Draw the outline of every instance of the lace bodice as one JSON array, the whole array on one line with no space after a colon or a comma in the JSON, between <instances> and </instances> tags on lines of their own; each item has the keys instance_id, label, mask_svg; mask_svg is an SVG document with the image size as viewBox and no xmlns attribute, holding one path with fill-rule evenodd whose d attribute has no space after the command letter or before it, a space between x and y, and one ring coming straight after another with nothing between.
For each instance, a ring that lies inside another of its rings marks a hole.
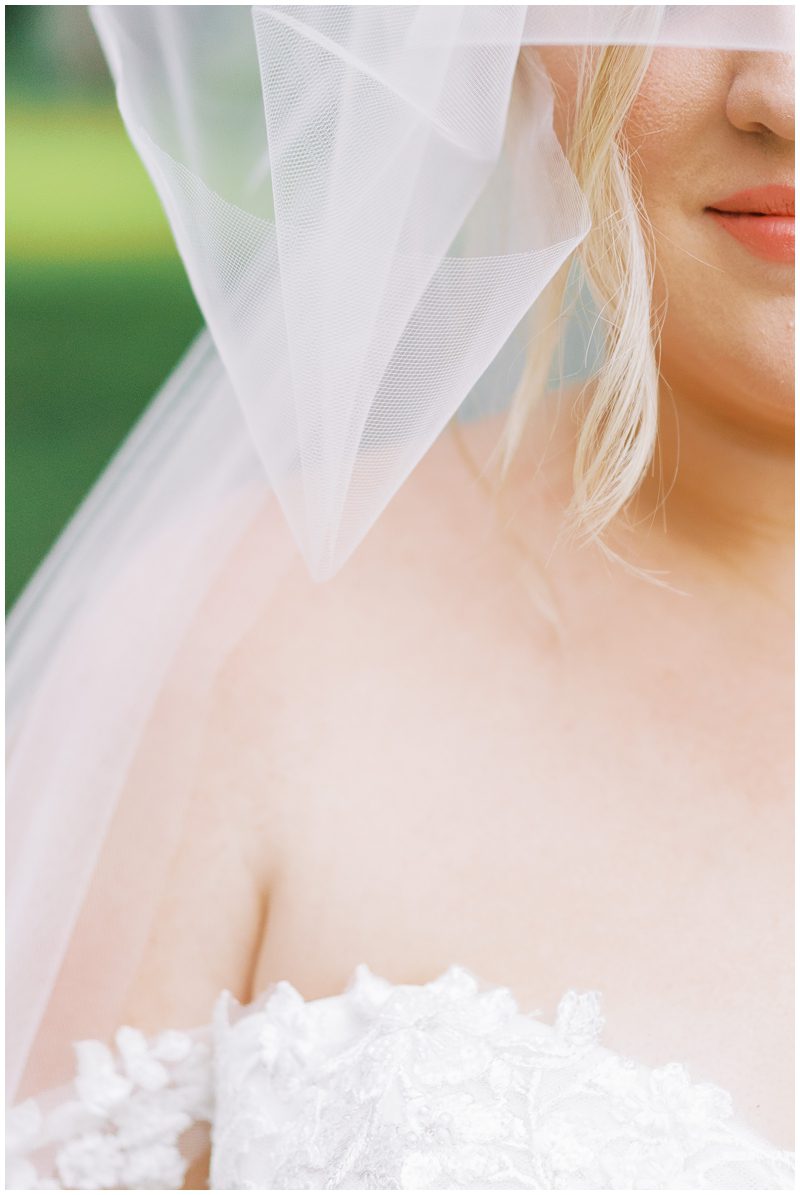
<instances>
[{"instance_id":1,"label":"lace bodice","mask_svg":"<svg viewBox=\"0 0 800 1195\"><path fill-rule=\"evenodd\" d=\"M603 1021L598 992L566 992L551 1026L519 1010L508 989L484 987L460 966L424 985L393 985L360 966L345 993L308 1002L286 981L276 984L251 1005L242 1006L226 991L218 997L211 1025L191 1033L169 1031L149 1040L128 1027L118 1031L114 1052L97 1042L77 1043L77 1072L70 1101L27 1101L12 1111L8 1139L10 1188L178 1188L205 1124L211 1140L210 1186L215 1189L598 1189L792 1189L795 1155L772 1146L736 1118L729 1094L711 1083L694 1082L679 1063L650 1069L601 1045Z\"/></svg>"}]
</instances>

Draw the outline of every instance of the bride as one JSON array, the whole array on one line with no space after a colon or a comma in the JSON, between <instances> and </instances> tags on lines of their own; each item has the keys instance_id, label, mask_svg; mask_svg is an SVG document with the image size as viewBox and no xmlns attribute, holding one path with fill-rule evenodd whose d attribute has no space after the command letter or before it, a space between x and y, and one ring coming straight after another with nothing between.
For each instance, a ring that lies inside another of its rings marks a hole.
<instances>
[{"instance_id":1,"label":"bride","mask_svg":"<svg viewBox=\"0 0 800 1195\"><path fill-rule=\"evenodd\" d=\"M29 844L59 831L58 860L90 858L63 948L45 985L41 945L14 955L15 909L27 942L36 913L12 892L11 987L48 990L25 1053L11 1121L9 1185L77 1187L789 1187L793 1184L792 657L793 563L793 59L777 46L710 32L653 46L548 44L546 21L539 37L525 37L514 70L507 139L524 138L546 82L558 144L587 204L592 228L575 241L604 354L588 380L545 384L565 331L571 246L535 308L537 322L510 405L447 423L347 564L321 582L294 551L291 503L247 485L200 517L201 600L182 604L192 571L179 572L174 535L152 503L153 542L131 551L90 608L92 652L111 672L93 672L84 625L61 673L21 705L43 719L49 683L61 713L49 731L62 772L88 751L101 758L92 783L120 790L106 824L88 802L78 814L52 797L45 830L29 804L52 761L23 756L10 837ZM133 136L155 176L211 327L220 295L192 256L191 212L202 235L209 204L149 132ZM129 120L149 33L102 8L94 13ZM138 688L140 662L170 634L174 648L158 680ZM25 867L20 893L46 887L54 846ZM71 733L70 683L92 719ZM146 625L139 611L166 585L175 589ZM29 737L23 716L11 736L12 760ZM349 297L322 275L320 303ZM172 80L201 61L175 51ZM46 924L68 918L53 889ZM187 32L171 13L163 45ZM285 10L286 37L308 10ZM144 94L141 113L158 118L158 101ZM35 620L19 636L30 660ZM313 295L303 315L318 336ZM293 373L320 378L301 356ZM199 72L185 93L200 105ZM515 205L547 202L529 189ZM203 145L186 165L201 172ZM247 412L256 443L265 428ZM110 674L119 706L108 712Z\"/></svg>"}]
</instances>

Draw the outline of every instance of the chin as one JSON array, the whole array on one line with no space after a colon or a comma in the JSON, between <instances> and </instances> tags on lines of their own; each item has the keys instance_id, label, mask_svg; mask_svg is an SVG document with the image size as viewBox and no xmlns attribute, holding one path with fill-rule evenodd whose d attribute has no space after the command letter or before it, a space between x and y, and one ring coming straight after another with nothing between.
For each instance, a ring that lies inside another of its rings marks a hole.
<instances>
[{"instance_id":1,"label":"chin","mask_svg":"<svg viewBox=\"0 0 800 1195\"><path fill-rule=\"evenodd\" d=\"M794 375L794 298L786 269L765 262L754 278L748 261L746 270L708 268L712 256L697 243L697 257L659 253L654 300L664 304L665 315L661 336L661 375L678 400L685 399L748 433L788 439L793 438L795 398ZM783 277L776 279L776 268Z\"/></svg>"},{"instance_id":2,"label":"chin","mask_svg":"<svg viewBox=\"0 0 800 1195\"><path fill-rule=\"evenodd\" d=\"M741 353L746 340L730 346L728 354L722 349L709 360L707 344L698 346L695 355L688 351L684 340L680 359L670 352L668 341L662 354L661 373L665 382L679 404L688 401L693 407L701 409L733 432L792 445L794 440L795 406L791 349L785 368L777 368L775 359L760 361L761 353L756 346L748 358Z\"/></svg>"}]
</instances>

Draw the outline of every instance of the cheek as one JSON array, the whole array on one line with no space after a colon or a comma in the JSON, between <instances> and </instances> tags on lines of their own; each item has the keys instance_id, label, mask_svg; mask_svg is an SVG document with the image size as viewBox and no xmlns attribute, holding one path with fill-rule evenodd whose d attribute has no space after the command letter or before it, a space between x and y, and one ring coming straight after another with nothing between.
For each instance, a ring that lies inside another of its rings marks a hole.
<instances>
[{"instance_id":1,"label":"cheek","mask_svg":"<svg viewBox=\"0 0 800 1195\"><path fill-rule=\"evenodd\" d=\"M625 123L625 138L631 157L632 169L642 195L646 211L653 222L660 217L670 220L689 210L698 211L713 197L706 190L714 180L708 177L715 171L713 142L720 137L726 121L725 106L727 83L724 63L711 55L690 51L656 50L644 80Z\"/></svg>"},{"instance_id":2,"label":"cheek","mask_svg":"<svg viewBox=\"0 0 800 1195\"><path fill-rule=\"evenodd\" d=\"M688 398L705 403L739 422L776 426L792 425L794 400L793 371L794 300L790 291L761 269L744 260L739 268L719 255L705 206L727 191L742 169L742 144L727 120L728 63L723 55L700 71L691 51L658 51L628 119L625 130L634 174L652 232L656 261L654 305L665 313L662 337L661 367L665 379Z\"/></svg>"},{"instance_id":3,"label":"cheek","mask_svg":"<svg viewBox=\"0 0 800 1195\"><path fill-rule=\"evenodd\" d=\"M701 260L689 258L673 245L659 241L657 252L659 274L655 289L655 302L666 299L666 310L661 339L661 372L667 382L683 395L744 426L791 430L794 417L794 300L790 294L765 293L710 270Z\"/></svg>"}]
</instances>

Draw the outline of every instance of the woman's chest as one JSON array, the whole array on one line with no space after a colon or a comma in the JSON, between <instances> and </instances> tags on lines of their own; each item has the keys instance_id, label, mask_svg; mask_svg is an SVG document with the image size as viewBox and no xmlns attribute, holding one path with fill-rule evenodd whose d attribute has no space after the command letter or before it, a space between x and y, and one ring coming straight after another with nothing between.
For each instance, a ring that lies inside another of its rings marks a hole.
<instances>
[{"instance_id":1,"label":"woman's chest","mask_svg":"<svg viewBox=\"0 0 800 1195\"><path fill-rule=\"evenodd\" d=\"M216 1093L212 1187L388 1187L594 1189L747 1187L763 1189L792 1185L791 1157L783 1156L738 1119L725 1092L706 1083L694 1083L680 1064L651 1068L607 1050L597 1041L602 1028L596 993L565 993L552 1026L520 1014L508 989L481 986L464 968L451 967L427 984L395 985L357 966L345 991L326 999L304 1002L295 989L282 982L232 1028L223 1004L215 1015Z\"/></svg>"},{"instance_id":2,"label":"woman's chest","mask_svg":"<svg viewBox=\"0 0 800 1195\"><path fill-rule=\"evenodd\" d=\"M426 981L459 962L488 982L510 986L522 1006L550 1018L566 988L601 990L607 1045L650 1064L682 1060L694 1075L727 1086L745 1119L780 1144L790 1145L793 1121L791 672L776 645L701 616L694 622L655 602L648 617L609 605L595 610L557 651L492 613L421 625L371 643L369 624L325 654L301 714L290 702L273 733L282 744L282 770L292 785L266 830L280 846L266 938L255 969L253 989L287 977L309 998L338 992L361 961L396 983Z\"/></svg>"},{"instance_id":3,"label":"woman's chest","mask_svg":"<svg viewBox=\"0 0 800 1195\"><path fill-rule=\"evenodd\" d=\"M694 1076L728 1087L746 1121L785 1147L792 1143L792 827L787 762L766 752L757 764L759 715L734 732L711 719L708 706L651 689L634 697L583 690L526 715L524 703L484 692L480 703L452 692L446 701L429 687L416 709L372 710L361 754L347 756L322 735L302 800L306 815L287 828L286 863L273 893L267 937L257 968L255 987L284 976L311 997L337 992L359 961L397 982L425 982L456 961L490 982L510 986L524 1009L539 1009L548 1021L566 988L602 991L606 1045L652 1065L683 1060ZM763 742L772 743L776 728L765 720ZM657 716L659 708L673 707L672 719Z\"/></svg>"},{"instance_id":4,"label":"woman's chest","mask_svg":"<svg viewBox=\"0 0 800 1195\"><path fill-rule=\"evenodd\" d=\"M427 981L457 961L488 982L510 987L524 1010L536 1011L551 1023L559 998L569 988L601 991L606 1046L653 1066L672 1061L684 1062L694 1078L716 1082L731 1091L741 1117L776 1143L791 1148L793 1119L793 977L790 872L773 850L773 864L754 867L745 850L733 851L721 836L716 843L722 857L712 868L701 867L697 850L687 846L670 867L643 842L638 855L617 851L620 836L595 834L594 845L602 861L543 832L536 838L522 833L503 850L491 834L466 840L453 828L446 849L398 833L396 824L388 829L392 837L355 852L340 839L330 841L327 858L310 851L273 894L267 938L256 970L255 991L279 977L287 977L308 997L338 993L359 961L397 983ZM636 847L626 836L625 851Z\"/></svg>"}]
</instances>

